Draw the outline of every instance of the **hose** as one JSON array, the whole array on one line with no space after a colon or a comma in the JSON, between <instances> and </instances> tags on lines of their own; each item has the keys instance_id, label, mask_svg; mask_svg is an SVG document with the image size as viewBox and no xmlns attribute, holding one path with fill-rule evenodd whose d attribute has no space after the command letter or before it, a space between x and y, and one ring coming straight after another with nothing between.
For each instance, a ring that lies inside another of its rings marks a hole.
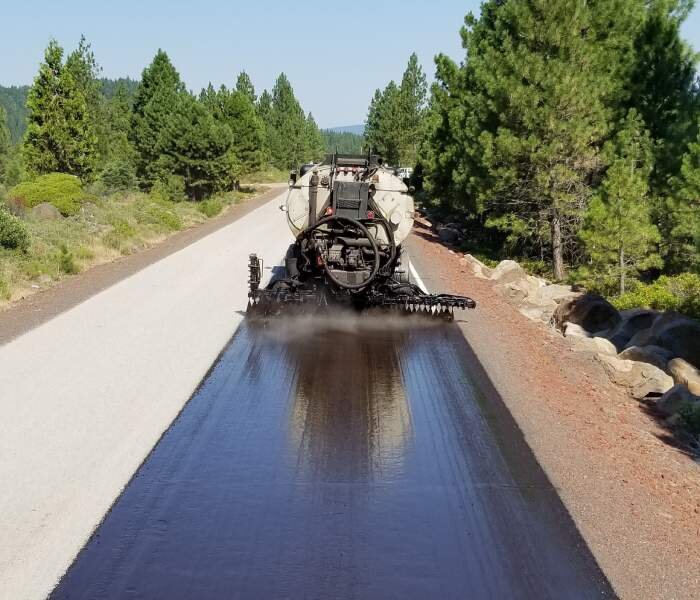
<instances>
[{"instance_id":1,"label":"hose","mask_svg":"<svg viewBox=\"0 0 700 600\"><path fill-rule=\"evenodd\" d=\"M375 257L373 268L369 276L365 281L355 284L351 284L345 283L339 280L332 274L325 261L323 261L324 270L329 279L336 285L341 288L349 290L359 290L368 286L378 275L380 268L380 255L378 246L376 240L362 223L351 218L333 215L322 219L304 232L304 237L308 236L321 226L332 222L347 223L359 229L369 241Z\"/></svg>"}]
</instances>

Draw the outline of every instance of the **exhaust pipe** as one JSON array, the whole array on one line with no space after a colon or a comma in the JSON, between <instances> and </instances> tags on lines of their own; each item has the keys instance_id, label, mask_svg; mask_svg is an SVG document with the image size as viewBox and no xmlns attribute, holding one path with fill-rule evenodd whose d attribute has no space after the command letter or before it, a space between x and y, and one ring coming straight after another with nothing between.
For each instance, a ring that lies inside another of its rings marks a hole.
<instances>
[{"instance_id":1,"label":"exhaust pipe","mask_svg":"<svg viewBox=\"0 0 700 600\"><path fill-rule=\"evenodd\" d=\"M314 169L310 182L309 195L309 216L308 223L309 227L313 227L317 222L317 205L319 180L318 170Z\"/></svg>"}]
</instances>

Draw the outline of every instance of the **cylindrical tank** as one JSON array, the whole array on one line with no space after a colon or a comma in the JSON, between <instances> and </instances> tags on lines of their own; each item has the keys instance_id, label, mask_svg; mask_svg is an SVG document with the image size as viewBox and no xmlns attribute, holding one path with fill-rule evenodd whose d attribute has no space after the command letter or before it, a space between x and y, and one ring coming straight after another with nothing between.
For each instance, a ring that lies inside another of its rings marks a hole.
<instances>
[{"instance_id":1,"label":"cylindrical tank","mask_svg":"<svg viewBox=\"0 0 700 600\"><path fill-rule=\"evenodd\" d=\"M379 166L370 176L368 181L373 192L373 199L376 206L392 227L396 245L401 244L411 231L414 215L414 201L404 182L390 171ZM319 181L316 193L316 208L317 220L323 217L328 204L331 188L331 165L324 164L313 169L302 176L289 191L286 202L288 225L295 238L309 226L311 182L313 176L317 176ZM336 181L355 181L358 174L351 169L337 169L335 175ZM383 227L377 227L375 233L379 242L388 242Z\"/></svg>"}]
</instances>

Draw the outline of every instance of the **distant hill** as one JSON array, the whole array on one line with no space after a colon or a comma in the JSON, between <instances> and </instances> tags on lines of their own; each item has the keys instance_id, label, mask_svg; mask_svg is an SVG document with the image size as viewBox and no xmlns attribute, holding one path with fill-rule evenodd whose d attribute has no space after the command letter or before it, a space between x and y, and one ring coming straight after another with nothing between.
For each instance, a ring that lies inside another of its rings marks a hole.
<instances>
[{"instance_id":1,"label":"distant hill","mask_svg":"<svg viewBox=\"0 0 700 600\"><path fill-rule=\"evenodd\" d=\"M351 133L359 136L363 136L365 128L364 124L357 124L359 125L354 125L335 127L328 128L325 130L341 133Z\"/></svg>"},{"instance_id":2,"label":"distant hill","mask_svg":"<svg viewBox=\"0 0 700 600\"><path fill-rule=\"evenodd\" d=\"M12 143L17 143L21 140L26 128L27 111L26 106L26 102L27 96L30 86L14 86L6 87L0 86L0 105L4 107L7 113L7 119ZM130 97L133 97L140 82L127 78L114 79L100 79L104 96L109 99L112 98L119 83L124 83Z\"/></svg>"},{"instance_id":3,"label":"distant hill","mask_svg":"<svg viewBox=\"0 0 700 600\"><path fill-rule=\"evenodd\" d=\"M4 87L0 86L0 104L5 110L7 114L7 122L12 143L16 143L21 140L23 134L26 127L26 118L27 116L26 103L27 94L29 90L29 86L18 86Z\"/></svg>"},{"instance_id":4,"label":"distant hill","mask_svg":"<svg viewBox=\"0 0 700 600\"><path fill-rule=\"evenodd\" d=\"M364 136L348 131L340 131L335 129L320 130L326 146L326 152L333 153L337 151L342 154L358 154L363 152L364 140Z\"/></svg>"}]
</instances>

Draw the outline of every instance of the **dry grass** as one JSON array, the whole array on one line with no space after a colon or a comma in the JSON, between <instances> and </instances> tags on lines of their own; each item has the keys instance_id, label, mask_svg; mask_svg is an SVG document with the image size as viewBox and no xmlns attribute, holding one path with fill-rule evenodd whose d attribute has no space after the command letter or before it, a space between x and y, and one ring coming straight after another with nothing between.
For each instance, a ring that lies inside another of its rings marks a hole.
<instances>
[{"instance_id":1,"label":"dry grass","mask_svg":"<svg viewBox=\"0 0 700 600\"><path fill-rule=\"evenodd\" d=\"M178 231L195 226L212 218L256 192L249 188L242 192L234 192L209 200L206 207L190 202L171 202L154 195L135 193L119 194L85 203L76 215L53 221L40 221L27 216L23 219L29 231L31 241L28 251L0 249L0 308L30 293L49 287L67 276L136 252L158 243Z\"/></svg>"}]
</instances>

